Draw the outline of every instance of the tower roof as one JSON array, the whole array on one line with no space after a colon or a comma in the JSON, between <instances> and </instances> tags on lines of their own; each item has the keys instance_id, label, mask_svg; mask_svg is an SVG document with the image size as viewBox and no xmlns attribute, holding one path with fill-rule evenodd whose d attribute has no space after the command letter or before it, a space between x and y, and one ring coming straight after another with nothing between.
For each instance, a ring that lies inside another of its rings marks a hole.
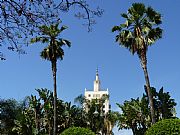
<instances>
[{"instance_id":1,"label":"tower roof","mask_svg":"<svg viewBox=\"0 0 180 135\"><path fill-rule=\"evenodd\" d=\"M96 81L100 80L99 79L98 67L96 70Z\"/></svg>"},{"instance_id":2,"label":"tower roof","mask_svg":"<svg viewBox=\"0 0 180 135\"><path fill-rule=\"evenodd\" d=\"M100 91L100 82L99 78L98 67L96 70L96 77L94 83L94 91L97 91L95 92Z\"/></svg>"}]
</instances>

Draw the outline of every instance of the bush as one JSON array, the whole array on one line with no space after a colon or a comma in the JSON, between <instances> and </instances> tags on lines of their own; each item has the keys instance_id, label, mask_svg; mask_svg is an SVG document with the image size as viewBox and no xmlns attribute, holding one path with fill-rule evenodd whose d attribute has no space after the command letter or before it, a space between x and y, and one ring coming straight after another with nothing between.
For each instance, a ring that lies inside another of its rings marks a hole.
<instances>
[{"instance_id":1,"label":"bush","mask_svg":"<svg viewBox=\"0 0 180 135\"><path fill-rule=\"evenodd\" d=\"M63 131L60 135L95 135L95 133L93 133L90 129L78 127L71 127Z\"/></svg>"},{"instance_id":2,"label":"bush","mask_svg":"<svg viewBox=\"0 0 180 135\"><path fill-rule=\"evenodd\" d=\"M162 120L156 123L146 131L145 135L180 135L180 119L165 119L163 120Z\"/></svg>"}]
</instances>

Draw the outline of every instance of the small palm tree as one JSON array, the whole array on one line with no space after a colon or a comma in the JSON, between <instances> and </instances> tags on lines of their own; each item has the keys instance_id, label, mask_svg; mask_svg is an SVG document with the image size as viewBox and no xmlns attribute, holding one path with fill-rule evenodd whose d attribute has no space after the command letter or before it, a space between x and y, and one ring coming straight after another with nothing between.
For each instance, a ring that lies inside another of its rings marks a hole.
<instances>
[{"instance_id":1,"label":"small palm tree","mask_svg":"<svg viewBox=\"0 0 180 135\"><path fill-rule=\"evenodd\" d=\"M118 31L118 35L116 37L116 42L119 42L120 45L128 49L133 54L137 53L138 56L140 60L144 73L147 89L148 97L150 102L150 106L152 123L155 123L155 116L154 111L153 100L152 95L150 91L150 84L149 77L147 69L147 53L148 47L152 45L157 40L161 38L162 34L162 29L157 26L161 24L161 15L150 7L146 8L144 4L140 3L134 3L131 8L129 8L127 13L124 13L120 15L127 20L126 21L126 22L117 26L112 27L112 32Z\"/></svg>"},{"instance_id":2,"label":"small palm tree","mask_svg":"<svg viewBox=\"0 0 180 135\"><path fill-rule=\"evenodd\" d=\"M71 43L67 40L60 38L58 38L62 31L66 29L67 28L66 26L62 26L60 29L58 28L59 24L58 22L57 24L48 26L44 25L40 27L40 30L42 34L42 36L31 39L31 43L41 42L44 43L48 43L48 44L41 53L40 55L42 58L50 61L52 66L53 79L54 85L54 135L58 134L57 133L57 92L56 87L57 89L56 81L57 63L57 61L58 59L63 60L64 52L63 48L62 47L66 45L69 47L71 46Z\"/></svg>"}]
</instances>

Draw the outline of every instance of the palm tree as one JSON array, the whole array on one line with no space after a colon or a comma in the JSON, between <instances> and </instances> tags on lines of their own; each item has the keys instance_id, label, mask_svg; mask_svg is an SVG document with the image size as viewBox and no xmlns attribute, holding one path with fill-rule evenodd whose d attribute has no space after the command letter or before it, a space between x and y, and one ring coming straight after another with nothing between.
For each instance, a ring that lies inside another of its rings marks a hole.
<instances>
[{"instance_id":1,"label":"palm tree","mask_svg":"<svg viewBox=\"0 0 180 135\"><path fill-rule=\"evenodd\" d=\"M149 77L147 69L147 53L148 47L152 45L156 41L161 38L162 34L162 29L157 26L161 24L161 15L153 9L149 7L146 8L144 4L140 3L134 3L131 8L129 8L127 13L124 13L120 15L127 20L126 21L126 22L117 26L112 27L112 32L118 31L118 35L116 37L116 42L119 42L120 45L128 49L133 54L137 53L138 56L140 60L142 68L143 68L145 79L147 88L148 96L150 103L151 116L152 124L155 123L155 119L153 102L152 95L150 91L150 84Z\"/></svg>"},{"instance_id":2,"label":"palm tree","mask_svg":"<svg viewBox=\"0 0 180 135\"><path fill-rule=\"evenodd\" d=\"M133 99L132 97L130 101L127 101L126 99L122 105L117 103L116 102L117 106L121 109L121 114L118 116L119 120L118 125L119 129L131 129L134 135L144 135L145 131L150 127L151 123L149 116L149 113L148 102L145 96L144 96L140 99L141 98Z\"/></svg>"},{"instance_id":3,"label":"palm tree","mask_svg":"<svg viewBox=\"0 0 180 135\"><path fill-rule=\"evenodd\" d=\"M64 52L65 51L61 48L65 45L67 45L69 48L71 45L71 43L67 40L60 38L58 38L62 31L66 29L68 27L62 26L60 29L58 28L59 24L58 22L57 24L48 26L44 25L40 27L40 30L42 34L42 36L31 39L31 43L40 42L44 43L48 43L48 46L43 49L45 50L42 51L40 56L44 59L48 60L50 61L52 66L52 70L54 86L54 125L54 135L58 134L57 133L57 100L56 79L57 65L57 61L58 59L63 60Z\"/></svg>"},{"instance_id":4,"label":"palm tree","mask_svg":"<svg viewBox=\"0 0 180 135\"><path fill-rule=\"evenodd\" d=\"M103 135L113 135L113 129L116 124L117 124L118 120L119 113L117 112L111 111L107 113L107 115L106 113L104 117L103 130L102 131Z\"/></svg>"},{"instance_id":5,"label":"palm tree","mask_svg":"<svg viewBox=\"0 0 180 135\"><path fill-rule=\"evenodd\" d=\"M42 125L45 127L46 127L46 132L47 130L49 135L53 134L52 133L53 121L53 92L52 92L49 90L45 88L40 88L42 89L36 89L36 91L37 91L40 98L39 97L41 104L42 102L41 106L43 109L43 114L42 112L43 118L40 119L43 119Z\"/></svg>"}]
</instances>

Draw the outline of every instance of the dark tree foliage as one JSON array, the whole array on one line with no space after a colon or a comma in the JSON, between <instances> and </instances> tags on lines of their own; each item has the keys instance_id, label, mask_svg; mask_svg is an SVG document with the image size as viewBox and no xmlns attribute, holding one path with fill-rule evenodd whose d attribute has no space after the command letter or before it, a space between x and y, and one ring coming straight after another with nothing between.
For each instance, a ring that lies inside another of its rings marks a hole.
<instances>
[{"instance_id":1,"label":"dark tree foliage","mask_svg":"<svg viewBox=\"0 0 180 135\"><path fill-rule=\"evenodd\" d=\"M28 45L28 39L30 39L33 35L34 34L38 34L38 30L39 26L53 24L61 20L61 16L60 16L62 12L68 12L73 7L77 7L75 13L75 17L77 17L81 19L84 19L87 25L88 31L92 30L91 29L91 25L95 23L95 18L96 16L100 17L102 15L103 11L103 10L98 7L94 9L91 8L89 2L85 0L58 0L60 1L52 0L0 0L0 58L1 60L5 60L5 58L3 54L3 47L7 48L10 50L16 51L19 53L25 53L22 47L24 44Z\"/></svg>"},{"instance_id":2,"label":"dark tree foliage","mask_svg":"<svg viewBox=\"0 0 180 135\"><path fill-rule=\"evenodd\" d=\"M119 129L132 129L133 135L143 135L147 129L150 125L150 121L149 114L150 116L150 111L148 107L148 102L146 97L144 95L140 100L139 98L135 99L131 98L131 100L129 101L123 101L125 102L121 105L117 103L118 107L122 110L122 114L119 115L119 121L118 125Z\"/></svg>"},{"instance_id":3,"label":"dark tree foliage","mask_svg":"<svg viewBox=\"0 0 180 135\"><path fill-rule=\"evenodd\" d=\"M162 119L167 119L175 117L176 113L175 115L175 107L177 104L174 99L172 99L169 93L170 92L165 92L163 87L158 91L160 92L156 91L156 88L152 87L151 86L151 91L153 96L154 104L155 109L156 121L158 121ZM145 87L145 92L147 89L145 85Z\"/></svg>"},{"instance_id":4,"label":"dark tree foliage","mask_svg":"<svg viewBox=\"0 0 180 135\"><path fill-rule=\"evenodd\" d=\"M12 130L14 134L23 135L52 135L53 133L53 101L54 103L53 96L53 92L47 89L37 89L35 90L39 93L38 94L37 96L32 95L28 97L26 103L27 103L25 108L20 112L19 112L22 116L17 118L19 119L14 119L15 123L12 129ZM78 126L86 127L85 123L85 119L82 116L82 110L76 106L71 104L71 102L65 102L61 100L57 99L57 134L59 134L69 127Z\"/></svg>"},{"instance_id":5,"label":"dark tree foliage","mask_svg":"<svg viewBox=\"0 0 180 135\"><path fill-rule=\"evenodd\" d=\"M122 104L118 104L117 102L118 107L122 110L122 112L119 116L119 120L118 125L119 129L132 129L133 134L136 135L144 135L146 131L151 125L150 116L151 118L150 112L149 99L148 101L147 93L145 94L143 94L143 96L144 97L135 99L131 98L131 100L127 100ZM155 115L156 121L159 121L163 119L168 119L175 118L175 109L176 103L174 99L172 99L169 93L170 92L166 92L163 90L163 86L159 91L156 91L156 88L152 87L151 88L151 92L153 97L153 101L155 110ZM147 89L145 85L145 91L147 92Z\"/></svg>"},{"instance_id":6,"label":"dark tree foliage","mask_svg":"<svg viewBox=\"0 0 180 135\"><path fill-rule=\"evenodd\" d=\"M4 99L0 99L0 134L9 134L13 135L12 129L14 126L15 125L14 120L21 115L20 114L20 113L22 109L18 102L17 101L13 99L9 99L5 100Z\"/></svg>"}]
</instances>

